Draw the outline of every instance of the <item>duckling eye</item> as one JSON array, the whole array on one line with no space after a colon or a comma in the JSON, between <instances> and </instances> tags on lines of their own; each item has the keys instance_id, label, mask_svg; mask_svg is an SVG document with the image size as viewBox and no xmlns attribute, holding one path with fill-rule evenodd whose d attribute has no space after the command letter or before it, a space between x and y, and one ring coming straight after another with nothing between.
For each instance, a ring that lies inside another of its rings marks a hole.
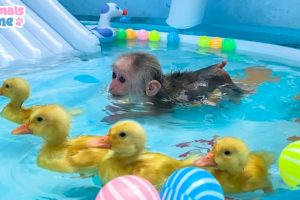
<instances>
[{"instance_id":1,"label":"duckling eye","mask_svg":"<svg viewBox=\"0 0 300 200\"><path fill-rule=\"evenodd\" d=\"M36 121L41 122L43 122L44 119L43 118L39 116L39 117L36 118Z\"/></svg>"},{"instance_id":2,"label":"duckling eye","mask_svg":"<svg viewBox=\"0 0 300 200\"><path fill-rule=\"evenodd\" d=\"M5 85L6 88L10 88L10 85L8 84Z\"/></svg>"},{"instance_id":3,"label":"duckling eye","mask_svg":"<svg viewBox=\"0 0 300 200\"><path fill-rule=\"evenodd\" d=\"M225 152L224 150L224 155L229 156L233 153L232 152L227 150Z\"/></svg>"},{"instance_id":4,"label":"duckling eye","mask_svg":"<svg viewBox=\"0 0 300 200\"><path fill-rule=\"evenodd\" d=\"M122 138L124 138L128 135L124 132L122 132L118 135Z\"/></svg>"}]
</instances>

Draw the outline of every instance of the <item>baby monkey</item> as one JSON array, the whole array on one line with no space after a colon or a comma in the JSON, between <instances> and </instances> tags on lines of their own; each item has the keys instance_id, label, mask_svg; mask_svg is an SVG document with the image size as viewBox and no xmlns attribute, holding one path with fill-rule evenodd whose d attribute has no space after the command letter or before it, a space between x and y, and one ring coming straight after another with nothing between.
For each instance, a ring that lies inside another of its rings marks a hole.
<instances>
[{"instance_id":1,"label":"baby monkey","mask_svg":"<svg viewBox=\"0 0 300 200\"><path fill-rule=\"evenodd\" d=\"M198 103L205 104L210 100L215 99L215 96L221 96L220 94L232 96L239 96L247 92L246 91L237 86L232 80L228 73L223 69L226 64L226 61L195 71L175 72L164 75L162 72L161 67L157 59L153 56L147 53L141 52L130 53L124 54L117 58L113 65L112 80L109 87L109 92L114 96L139 95L145 95L154 103L165 102L173 104L176 103Z\"/></svg>"}]
</instances>

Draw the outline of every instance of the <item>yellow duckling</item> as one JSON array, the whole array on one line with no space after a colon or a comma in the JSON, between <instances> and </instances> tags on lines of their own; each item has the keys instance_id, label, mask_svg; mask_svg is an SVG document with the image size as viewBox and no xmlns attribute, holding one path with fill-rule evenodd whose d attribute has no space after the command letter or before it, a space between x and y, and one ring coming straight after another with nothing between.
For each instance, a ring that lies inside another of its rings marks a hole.
<instances>
[{"instance_id":1,"label":"yellow duckling","mask_svg":"<svg viewBox=\"0 0 300 200\"><path fill-rule=\"evenodd\" d=\"M102 159L98 169L98 174L103 184L104 184L116 177L124 175L136 175L145 178L158 188L160 188L165 181L171 174L171 173L179 168L192 165L195 159L180 161L159 153L155 153L145 152L145 147L146 133L143 127L139 124L133 121L122 121L113 125L106 136L89 144L89 147L97 147L109 149L109 153L105 156Z\"/></svg>"},{"instance_id":2,"label":"yellow duckling","mask_svg":"<svg viewBox=\"0 0 300 200\"><path fill-rule=\"evenodd\" d=\"M16 123L21 124L25 123L29 118L29 117L37 108L41 107L41 105L37 106L33 106L29 108L25 108L24 109L23 104L30 94L30 87L27 81L21 78L10 78L10 79L5 80L0 89L0 95L2 95L10 99L10 101L4 108L1 113L1 115L7 119ZM84 111L81 109L78 108L70 110L67 112L72 116L78 115L82 113Z\"/></svg>"},{"instance_id":3,"label":"yellow duckling","mask_svg":"<svg viewBox=\"0 0 300 200\"><path fill-rule=\"evenodd\" d=\"M19 124L25 123L28 119L30 115L35 109L39 107L40 106L34 106L30 108L24 108L23 105L24 101L29 97L30 93L30 89L29 85L27 81L21 78L10 78L3 82L2 86L0 89L0 95L2 95L10 99L10 101L4 108L1 113L3 117L4 117L9 120Z\"/></svg>"},{"instance_id":4,"label":"yellow duckling","mask_svg":"<svg viewBox=\"0 0 300 200\"><path fill-rule=\"evenodd\" d=\"M208 167L208 168L221 184L225 193L228 194L235 193L248 192L253 191L258 189L262 189L266 192L272 192L272 185L268 178L268 168L273 162L273 158L271 154L266 152L249 152L248 148L244 142L236 138L229 137L225 137L216 141L210 152L205 156L201 158L193 163L198 167Z\"/></svg>"},{"instance_id":5,"label":"yellow duckling","mask_svg":"<svg viewBox=\"0 0 300 200\"><path fill-rule=\"evenodd\" d=\"M87 144L96 139L100 139L100 136L80 136L74 139L68 139L68 135L70 130L70 117L66 111L57 105L46 105L35 110L30 116L29 121L12 131L13 134L25 134L30 133L44 139L44 144L38 156L37 161L38 166L49 170L68 173L80 173L86 175L88 175L97 171L97 166L99 163L101 158L105 155L108 150L96 148L86 148Z\"/></svg>"}]
</instances>

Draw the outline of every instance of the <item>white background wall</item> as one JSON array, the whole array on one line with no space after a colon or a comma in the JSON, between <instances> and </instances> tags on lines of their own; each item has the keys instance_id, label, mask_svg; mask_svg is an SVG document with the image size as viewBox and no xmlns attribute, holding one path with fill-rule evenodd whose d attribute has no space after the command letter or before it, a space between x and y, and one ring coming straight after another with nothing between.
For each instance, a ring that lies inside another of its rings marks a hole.
<instances>
[{"instance_id":1,"label":"white background wall","mask_svg":"<svg viewBox=\"0 0 300 200\"><path fill-rule=\"evenodd\" d=\"M208 1L206 10L203 21L205 23L226 23L268 26L274 26L300 29L300 0L206 0ZM102 0L59 0L72 14L79 15L99 15L102 5L106 2L115 2L122 8L127 8L130 17L143 17L166 18L168 15L170 0L116 0L112 1Z\"/></svg>"}]
</instances>

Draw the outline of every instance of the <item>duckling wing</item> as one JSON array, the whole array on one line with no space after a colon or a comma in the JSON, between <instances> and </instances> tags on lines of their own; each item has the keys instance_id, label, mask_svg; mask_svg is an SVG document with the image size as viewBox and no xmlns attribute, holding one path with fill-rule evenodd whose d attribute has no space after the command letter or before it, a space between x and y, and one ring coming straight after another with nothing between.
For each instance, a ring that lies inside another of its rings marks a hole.
<instances>
[{"instance_id":1,"label":"duckling wing","mask_svg":"<svg viewBox=\"0 0 300 200\"><path fill-rule=\"evenodd\" d=\"M261 158L265 163L267 166L268 167L274 163L275 162L275 158L273 153L262 151L255 151L257 152L252 152L252 154L257 156Z\"/></svg>"},{"instance_id":2,"label":"duckling wing","mask_svg":"<svg viewBox=\"0 0 300 200\"><path fill-rule=\"evenodd\" d=\"M252 153L250 156L249 161L244 169L243 174L243 178L249 183L260 183L265 182L268 178L268 168L270 164L270 160L269 160L271 155L267 153L259 152L261 153Z\"/></svg>"},{"instance_id":3,"label":"duckling wing","mask_svg":"<svg viewBox=\"0 0 300 200\"><path fill-rule=\"evenodd\" d=\"M172 172L181 167L181 165L180 161L174 159L159 153L145 153L140 156L140 158L134 163L133 168L133 174L136 175L146 178L148 180L154 185L159 189L166 179L170 176Z\"/></svg>"},{"instance_id":4,"label":"duckling wing","mask_svg":"<svg viewBox=\"0 0 300 200\"><path fill-rule=\"evenodd\" d=\"M28 113L28 115L29 115L38 109L42 107L41 105L36 105L28 108L24 108L24 112Z\"/></svg>"},{"instance_id":5,"label":"duckling wing","mask_svg":"<svg viewBox=\"0 0 300 200\"><path fill-rule=\"evenodd\" d=\"M75 152L73 150L73 153L68 156L68 159L70 163L74 166L79 167L97 167L100 161L105 154L105 151L107 150L100 150L96 148L92 148L92 149L79 150Z\"/></svg>"},{"instance_id":6,"label":"duckling wing","mask_svg":"<svg viewBox=\"0 0 300 200\"><path fill-rule=\"evenodd\" d=\"M68 148L68 152L67 157L72 165L78 167L96 167L99 163L102 158L106 153L107 151L106 149L94 148L87 148L87 143L91 141L93 139L101 137L99 136L80 136L69 142Z\"/></svg>"},{"instance_id":7,"label":"duckling wing","mask_svg":"<svg viewBox=\"0 0 300 200\"><path fill-rule=\"evenodd\" d=\"M28 121L31 114L38 109L42 107L43 106L35 105L37 106L33 106L28 108L23 108L23 112L19 114L21 115L18 117L21 117L23 119L22 123L26 123Z\"/></svg>"}]
</instances>

